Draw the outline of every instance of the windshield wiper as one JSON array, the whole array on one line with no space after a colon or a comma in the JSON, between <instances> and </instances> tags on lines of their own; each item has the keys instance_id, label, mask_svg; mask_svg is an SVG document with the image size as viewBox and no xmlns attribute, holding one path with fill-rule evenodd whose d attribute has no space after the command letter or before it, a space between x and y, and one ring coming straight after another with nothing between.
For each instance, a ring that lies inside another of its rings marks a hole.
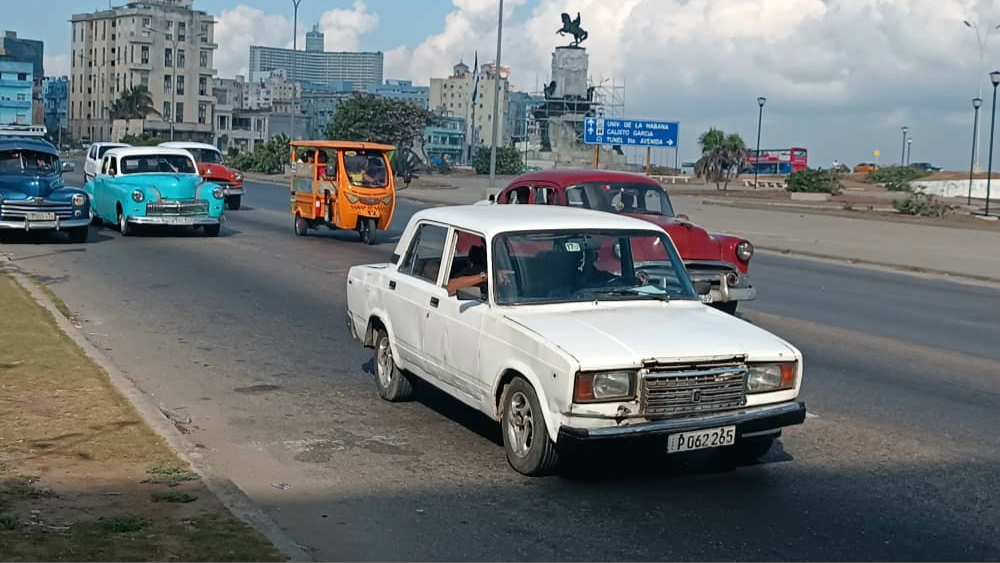
<instances>
[{"instance_id":1,"label":"windshield wiper","mask_svg":"<svg viewBox=\"0 0 1000 563\"><path fill-rule=\"evenodd\" d=\"M671 301L669 294L663 293L653 293L641 291L636 288L596 288L592 289L586 289L580 292L593 296L626 297L637 297L650 298L667 302Z\"/></svg>"}]
</instances>

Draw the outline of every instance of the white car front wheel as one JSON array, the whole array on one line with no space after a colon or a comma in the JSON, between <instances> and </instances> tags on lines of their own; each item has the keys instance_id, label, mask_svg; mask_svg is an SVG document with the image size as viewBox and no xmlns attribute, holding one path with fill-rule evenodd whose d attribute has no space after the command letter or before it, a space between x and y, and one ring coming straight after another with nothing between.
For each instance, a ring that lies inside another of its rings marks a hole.
<instances>
[{"instance_id":1,"label":"white car front wheel","mask_svg":"<svg viewBox=\"0 0 1000 563\"><path fill-rule=\"evenodd\" d=\"M521 377L517 377L509 385L504 396L503 415L501 419L502 435L508 462L516 471L529 476L539 476L551 474L558 466L558 454L555 445L548 435L542 410L535 392L531 385Z\"/></svg>"}]
</instances>

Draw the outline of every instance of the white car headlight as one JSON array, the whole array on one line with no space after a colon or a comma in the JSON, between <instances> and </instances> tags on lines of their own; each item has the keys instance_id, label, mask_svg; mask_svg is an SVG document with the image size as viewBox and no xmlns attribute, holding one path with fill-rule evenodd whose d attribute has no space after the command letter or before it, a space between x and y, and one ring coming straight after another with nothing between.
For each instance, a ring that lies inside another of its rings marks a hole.
<instances>
[{"instance_id":1,"label":"white car headlight","mask_svg":"<svg viewBox=\"0 0 1000 563\"><path fill-rule=\"evenodd\" d=\"M145 199L145 195L143 191L139 189L134 189L131 195L134 202L139 203L143 202Z\"/></svg>"},{"instance_id":2,"label":"white car headlight","mask_svg":"<svg viewBox=\"0 0 1000 563\"><path fill-rule=\"evenodd\" d=\"M747 393L753 393L768 392L793 388L795 383L797 367L796 362L783 362L785 363L753 364L748 365L749 373L747 384Z\"/></svg>"},{"instance_id":3,"label":"white car headlight","mask_svg":"<svg viewBox=\"0 0 1000 563\"><path fill-rule=\"evenodd\" d=\"M85 205L87 201L87 197L82 194L74 194L71 200L72 205L77 207Z\"/></svg>"},{"instance_id":4,"label":"white car headlight","mask_svg":"<svg viewBox=\"0 0 1000 563\"><path fill-rule=\"evenodd\" d=\"M754 252L754 248L752 244L748 241L742 241L736 245L735 251L737 258L743 262L748 262L752 257Z\"/></svg>"},{"instance_id":5,"label":"white car headlight","mask_svg":"<svg viewBox=\"0 0 1000 563\"><path fill-rule=\"evenodd\" d=\"M225 196L224 195L222 188L218 187L214 188L212 192L213 196L217 199L221 199Z\"/></svg>"},{"instance_id":6,"label":"white car headlight","mask_svg":"<svg viewBox=\"0 0 1000 563\"><path fill-rule=\"evenodd\" d=\"M634 385L635 373L628 371L618 371L614 372L582 373L577 374L574 389L574 402L578 403L601 402L630 399L634 394Z\"/></svg>"},{"instance_id":7,"label":"white car headlight","mask_svg":"<svg viewBox=\"0 0 1000 563\"><path fill-rule=\"evenodd\" d=\"M241 173L237 172L235 175L235 180L238 181L243 181L244 177L245 176Z\"/></svg>"}]
</instances>

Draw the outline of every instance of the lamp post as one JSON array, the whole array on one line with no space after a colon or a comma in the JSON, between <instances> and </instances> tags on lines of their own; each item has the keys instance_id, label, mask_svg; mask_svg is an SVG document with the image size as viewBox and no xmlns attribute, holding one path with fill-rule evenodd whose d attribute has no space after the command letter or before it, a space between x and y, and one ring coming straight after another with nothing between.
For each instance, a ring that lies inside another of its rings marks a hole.
<instances>
[{"instance_id":1,"label":"lamp post","mask_svg":"<svg viewBox=\"0 0 1000 563\"><path fill-rule=\"evenodd\" d=\"M490 169L489 190L491 194L495 188L497 139L498 135L498 124L499 96L501 84L500 80L501 64L502 38L503 12L503 0L499 0L497 38L497 48L495 65L494 86L494 93L492 117L492 135L490 157Z\"/></svg>"},{"instance_id":2,"label":"lamp post","mask_svg":"<svg viewBox=\"0 0 1000 563\"><path fill-rule=\"evenodd\" d=\"M763 108L766 102L766 97L758 97L757 101L759 108L758 122L756 146L756 150L754 162L754 189L757 189L758 171L760 159L760 144L762 120L762 114ZM675 165L676 163L676 155L675 157Z\"/></svg>"},{"instance_id":3,"label":"lamp post","mask_svg":"<svg viewBox=\"0 0 1000 563\"><path fill-rule=\"evenodd\" d=\"M297 55L297 16L299 5L302 0L292 0L293 6L293 42L291 86L292 90L290 129L290 139L295 141L295 118L297 111L296 105L297 81L297 71L296 67Z\"/></svg>"},{"instance_id":4,"label":"lamp post","mask_svg":"<svg viewBox=\"0 0 1000 563\"><path fill-rule=\"evenodd\" d=\"M996 110L997 86L1000 85L1000 70L996 70L990 73L990 77L993 87L993 99L991 111L991 121L988 158L987 186L986 189L986 201L984 215L989 215L989 205L991 185L993 144L995 126Z\"/></svg>"},{"instance_id":5,"label":"lamp post","mask_svg":"<svg viewBox=\"0 0 1000 563\"><path fill-rule=\"evenodd\" d=\"M977 97L972 99L972 102L974 110L974 127L972 145L972 157L971 155L968 195L967 205L972 205L971 197L973 182L973 176L976 165L978 164L977 159L977 150L979 115L980 115L979 111L982 103L982 97Z\"/></svg>"},{"instance_id":6,"label":"lamp post","mask_svg":"<svg viewBox=\"0 0 1000 563\"><path fill-rule=\"evenodd\" d=\"M905 166L905 158L906 144L908 131L908 127L904 126L901 128L902 132L902 144L901 153L900 166Z\"/></svg>"},{"instance_id":7,"label":"lamp post","mask_svg":"<svg viewBox=\"0 0 1000 563\"><path fill-rule=\"evenodd\" d=\"M977 39L979 62L976 76L977 76L978 97L981 101L983 95L981 78L984 71L984 64L985 46L990 34L993 30L1000 29L1000 25L995 25L988 27L985 34L981 34L977 23L964 20L964 24L975 31ZM978 134L979 116L977 113L976 118L976 140L975 144L976 148L975 157L973 167L979 167L981 171L980 156L978 149Z\"/></svg>"}]
</instances>

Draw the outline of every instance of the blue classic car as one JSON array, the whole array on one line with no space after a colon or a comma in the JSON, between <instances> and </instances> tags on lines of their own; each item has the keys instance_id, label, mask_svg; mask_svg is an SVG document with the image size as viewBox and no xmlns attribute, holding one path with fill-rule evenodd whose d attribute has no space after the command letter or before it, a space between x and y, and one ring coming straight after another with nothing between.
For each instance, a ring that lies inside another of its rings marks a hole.
<instances>
[{"instance_id":1,"label":"blue classic car","mask_svg":"<svg viewBox=\"0 0 1000 563\"><path fill-rule=\"evenodd\" d=\"M89 199L85 190L65 186L62 177L63 167L60 163L57 148L43 138L44 127L4 126L0 128L0 229L6 230L41 231L65 231L73 243L87 242L90 219Z\"/></svg>"},{"instance_id":2,"label":"blue classic car","mask_svg":"<svg viewBox=\"0 0 1000 563\"><path fill-rule=\"evenodd\" d=\"M124 237L132 235L137 227L147 225L182 226L201 228L207 236L218 236L223 221L224 195L222 186L203 181L192 156L187 150L158 147L124 147L109 150L104 156L96 176L84 185L92 200L92 222L116 225Z\"/></svg>"}]
</instances>

